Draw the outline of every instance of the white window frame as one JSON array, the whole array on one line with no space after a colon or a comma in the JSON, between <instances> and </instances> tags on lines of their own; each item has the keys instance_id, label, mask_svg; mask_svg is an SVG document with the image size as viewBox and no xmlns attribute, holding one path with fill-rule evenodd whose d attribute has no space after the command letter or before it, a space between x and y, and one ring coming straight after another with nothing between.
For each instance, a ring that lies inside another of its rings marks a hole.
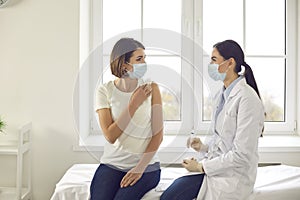
<instances>
[{"instance_id":1,"label":"white window frame","mask_svg":"<svg viewBox=\"0 0 300 200\"><path fill-rule=\"evenodd\" d=\"M297 83L296 79L297 65L297 46L295 41L297 41L297 0L286 0L286 57L286 70L285 103L285 122L265 122L265 134L284 134L288 135L295 134L297 130L297 122L296 118L297 114L296 104L297 96L300 94L297 94ZM195 29L194 37L196 42L194 43L203 44L203 40L202 36L203 31L201 26L202 24L202 0L196 1L194 5L195 19L194 25ZM208 129L210 125L210 122L205 122L202 118L202 109L200 109L198 109L201 113L197 116L195 113L194 119L198 120L194 121L195 129L200 133L204 134ZM198 86L200 87L195 87L196 93L200 93L196 102L201 102L197 104L194 104L194 108L200 105L202 108L203 103L202 94L202 87ZM195 79L194 85L199 84L199 83L203 84L202 77L200 77L195 73L194 81ZM199 52L194 52L194 58L200 60L195 60L194 63L199 63L198 66L204 66L200 64L203 60L199 59ZM245 24L243 32L245 33ZM244 55L250 57L253 55ZM245 42L245 34L243 39ZM245 6L245 0L243 0L244 4ZM245 44L240 44L243 46ZM245 23L245 17L244 20Z\"/></svg>"},{"instance_id":2,"label":"white window frame","mask_svg":"<svg viewBox=\"0 0 300 200\"><path fill-rule=\"evenodd\" d=\"M297 98L300 99L297 94L296 75L296 58L297 46L295 45L297 40L297 16L297 9L298 5L296 0L287 0L286 12L287 14L287 28L286 32L287 50L287 63L286 78L287 76L286 85L286 101L285 115L286 122L281 123L275 122L270 123L266 121L265 126L267 132L278 134L294 134L296 131L296 116L300 117L298 106L298 115L295 108ZM105 138L101 137L99 143L99 132L93 127L98 126L98 122L94 121L95 111L93 110L94 86L97 80L96 74L100 74L102 68L94 69L89 67L85 69L81 68L78 79L78 89L75 93L75 98L74 105L76 122L78 126L79 138L79 146L103 146ZM101 62L101 60L95 61L87 59L90 53L96 49L102 42L102 35L103 17L99 10L103 10L102 0L80 0L80 66L89 65L89 62ZM192 129L196 129L196 131L202 134L206 134L210 123L202 121L202 103L203 105L201 85L202 83L202 78L191 70L182 69L182 75L192 82L188 83L193 86L198 85L194 89L197 94L201 94L194 101L191 94L184 94L181 101L182 105L181 110L187 109L186 115L184 112L182 117L188 118L191 123L184 127L179 123L165 122L165 133L168 134L185 134ZM202 26L202 0L191 0L186 2L182 9L183 13L182 22L182 36L194 39L194 46L183 46L190 51L192 49L191 57L187 58L192 60L195 66L203 66L201 56L204 53L196 47L202 44L202 37L203 33ZM200 113L197 115L194 111L197 106ZM185 88L182 88L182 93L189 90ZM190 8L194 12L185 12ZM194 122L192 118L197 119ZM180 133L178 133L181 126ZM92 70L98 70L97 72Z\"/></svg>"}]
</instances>

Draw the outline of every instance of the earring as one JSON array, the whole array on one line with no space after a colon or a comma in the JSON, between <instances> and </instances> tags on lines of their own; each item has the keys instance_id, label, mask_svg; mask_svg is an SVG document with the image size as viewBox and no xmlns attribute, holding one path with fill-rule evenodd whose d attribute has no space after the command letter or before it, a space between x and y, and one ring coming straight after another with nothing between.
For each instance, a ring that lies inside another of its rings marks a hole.
<instances>
[{"instance_id":1,"label":"earring","mask_svg":"<svg viewBox=\"0 0 300 200\"><path fill-rule=\"evenodd\" d=\"M125 68L123 68L122 72L122 76L127 74L127 69Z\"/></svg>"}]
</instances>

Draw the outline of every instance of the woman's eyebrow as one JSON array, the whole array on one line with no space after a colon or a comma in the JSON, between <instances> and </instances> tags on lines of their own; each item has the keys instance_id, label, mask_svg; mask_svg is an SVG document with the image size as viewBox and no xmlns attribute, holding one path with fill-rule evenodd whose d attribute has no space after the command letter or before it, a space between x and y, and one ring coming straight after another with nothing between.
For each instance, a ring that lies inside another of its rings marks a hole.
<instances>
[{"instance_id":1,"label":"woman's eyebrow","mask_svg":"<svg viewBox=\"0 0 300 200\"><path fill-rule=\"evenodd\" d=\"M136 59L139 59L145 57L147 56L137 56Z\"/></svg>"}]
</instances>

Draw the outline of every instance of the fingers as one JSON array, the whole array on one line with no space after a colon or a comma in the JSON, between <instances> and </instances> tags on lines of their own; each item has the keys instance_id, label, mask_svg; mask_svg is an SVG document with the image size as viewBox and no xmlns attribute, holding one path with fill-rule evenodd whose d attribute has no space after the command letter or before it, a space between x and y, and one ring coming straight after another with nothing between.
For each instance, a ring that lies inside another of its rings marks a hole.
<instances>
[{"instance_id":1,"label":"fingers","mask_svg":"<svg viewBox=\"0 0 300 200\"><path fill-rule=\"evenodd\" d=\"M197 138L190 138L190 136L187 140L187 146L188 148L192 147L192 148L198 145L199 143L199 139Z\"/></svg>"},{"instance_id":2,"label":"fingers","mask_svg":"<svg viewBox=\"0 0 300 200\"><path fill-rule=\"evenodd\" d=\"M182 163L182 166L188 170L188 171L193 172L198 171L198 164L197 159L193 158L189 159L184 159Z\"/></svg>"},{"instance_id":3,"label":"fingers","mask_svg":"<svg viewBox=\"0 0 300 200\"><path fill-rule=\"evenodd\" d=\"M188 169L190 163L190 159L184 159L182 163L182 166L187 169Z\"/></svg>"},{"instance_id":4,"label":"fingers","mask_svg":"<svg viewBox=\"0 0 300 200\"><path fill-rule=\"evenodd\" d=\"M125 187L132 186L140 179L141 175L137 174L133 174L129 173L129 174L127 173L123 178L121 181L120 186L121 188Z\"/></svg>"},{"instance_id":5,"label":"fingers","mask_svg":"<svg viewBox=\"0 0 300 200\"><path fill-rule=\"evenodd\" d=\"M194 139L193 137L193 142L196 143L200 143L200 138L196 137Z\"/></svg>"},{"instance_id":6,"label":"fingers","mask_svg":"<svg viewBox=\"0 0 300 200\"><path fill-rule=\"evenodd\" d=\"M140 86L139 86L138 90L140 90L144 92L145 96L148 96L146 97L150 96L151 92L152 94L152 88L151 84L145 84Z\"/></svg>"},{"instance_id":7,"label":"fingers","mask_svg":"<svg viewBox=\"0 0 300 200\"><path fill-rule=\"evenodd\" d=\"M121 188L131 186L132 186L140 179L137 177L133 178L135 177L131 178L129 178L123 179L121 182L121 186L120 184Z\"/></svg>"},{"instance_id":8,"label":"fingers","mask_svg":"<svg viewBox=\"0 0 300 200\"><path fill-rule=\"evenodd\" d=\"M183 163L184 163L188 164L193 161L197 161L197 159L193 157L189 159L183 159Z\"/></svg>"},{"instance_id":9,"label":"fingers","mask_svg":"<svg viewBox=\"0 0 300 200\"><path fill-rule=\"evenodd\" d=\"M199 142L194 140L190 143L190 146L193 148L197 148L199 146Z\"/></svg>"},{"instance_id":10,"label":"fingers","mask_svg":"<svg viewBox=\"0 0 300 200\"><path fill-rule=\"evenodd\" d=\"M189 164L190 163L190 159L184 159L183 162L185 164Z\"/></svg>"},{"instance_id":11,"label":"fingers","mask_svg":"<svg viewBox=\"0 0 300 200\"><path fill-rule=\"evenodd\" d=\"M188 164L187 160L183 160L183 162L181 163L183 167L185 167L186 168Z\"/></svg>"},{"instance_id":12,"label":"fingers","mask_svg":"<svg viewBox=\"0 0 300 200\"><path fill-rule=\"evenodd\" d=\"M139 86L143 89L145 89L148 85L149 84L146 84Z\"/></svg>"},{"instance_id":13,"label":"fingers","mask_svg":"<svg viewBox=\"0 0 300 200\"><path fill-rule=\"evenodd\" d=\"M200 146L202 143L200 139L201 138L193 138L191 144L191 146L195 145Z\"/></svg>"},{"instance_id":14,"label":"fingers","mask_svg":"<svg viewBox=\"0 0 300 200\"><path fill-rule=\"evenodd\" d=\"M131 96L130 103L132 103L136 108L140 106L151 94L152 92L152 88L150 84L144 84L146 85L142 85L137 88Z\"/></svg>"},{"instance_id":15,"label":"fingers","mask_svg":"<svg viewBox=\"0 0 300 200\"><path fill-rule=\"evenodd\" d=\"M130 186L132 186L140 179L134 179L130 184Z\"/></svg>"},{"instance_id":16,"label":"fingers","mask_svg":"<svg viewBox=\"0 0 300 200\"><path fill-rule=\"evenodd\" d=\"M152 88L150 84L145 84L144 88L143 89L145 93L146 96L149 96L151 94L152 90Z\"/></svg>"},{"instance_id":17,"label":"fingers","mask_svg":"<svg viewBox=\"0 0 300 200\"><path fill-rule=\"evenodd\" d=\"M129 174L126 174L121 181L120 186L121 188L126 187L132 182L131 178L127 176Z\"/></svg>"}]
</instances>

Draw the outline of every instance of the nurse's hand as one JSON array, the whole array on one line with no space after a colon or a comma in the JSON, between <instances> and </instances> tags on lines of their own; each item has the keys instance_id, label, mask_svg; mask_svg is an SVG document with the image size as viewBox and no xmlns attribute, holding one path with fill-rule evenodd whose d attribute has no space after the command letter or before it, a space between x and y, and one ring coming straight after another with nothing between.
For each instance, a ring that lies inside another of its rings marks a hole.
<instances>
[{"instance_id":1,"label":"nurse's hand","mask_svg":"<svg viewBox=\"0 0 300 200\"><path fill-rule=\"evenodd\" d=\"M182 165L184 167L189 171L192 172L199 172L204 173L203 167L201 162L200 164L196 159L192 158L193 159L184 159Z\"/></svg>"},{"instance_id":2,"label":"nurse's hand","mask_svg":"<svg viewBox=\"0 0 300 200\"><path fill-rule=\"evenodd\" d=\"M187 140L187 146L188 148L192 148L196 151L200 152L201 149L203 144L200 139L201 138L195 137L189 137Z\"/></svg>"},{"instance_id":3,"label":"nurse's hand","mask_svg":"<svg viewBox=\"0 0 300 200\"><path fill-rule=\"evenodd\" d=\"M120 186L122 188L130 186L133 186L142 176L143 172L140 171L142 170L137 170L134 168L130 170L129 170L126 175L125 175L121 181Z\"/></svg>"}]
</instances>

